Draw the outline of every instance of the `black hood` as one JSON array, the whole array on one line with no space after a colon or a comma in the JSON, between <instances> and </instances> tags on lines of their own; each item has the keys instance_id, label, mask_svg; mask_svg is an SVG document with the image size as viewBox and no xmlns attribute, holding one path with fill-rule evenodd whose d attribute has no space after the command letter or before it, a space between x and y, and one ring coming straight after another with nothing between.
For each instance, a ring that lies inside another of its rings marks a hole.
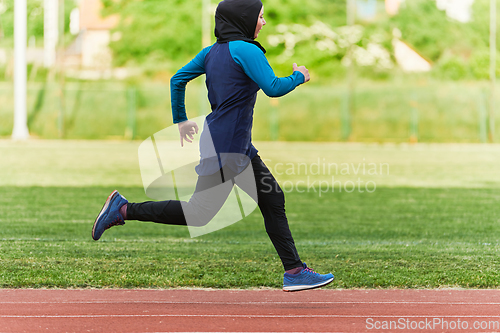
<instances>
[{"instance_id":1,"label":"black hood","mask_svg":"<svg viewBox=\"0 0 500 333\"><path fill-rule=\"evenodd\" d=\"M261 0L225 0L220 2L217 8L215 18L215 34L218 43L226 43L230 41L242 40L257 45L266 54L266 50L261 45L261 44L254 40L254 36L260 12L263 6Z\"/></svg>"}]
</instances>

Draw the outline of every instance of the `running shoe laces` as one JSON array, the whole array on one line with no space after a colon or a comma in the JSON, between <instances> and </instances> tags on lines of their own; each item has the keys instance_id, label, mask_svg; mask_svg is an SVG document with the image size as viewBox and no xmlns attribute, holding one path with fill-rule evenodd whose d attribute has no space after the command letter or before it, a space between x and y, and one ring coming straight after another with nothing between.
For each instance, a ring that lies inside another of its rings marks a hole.
<instances>
[{"instance_id":1,"label":"running shoe laces","mask_svg":"<svg viewBox=\"0 0 500 333\"><path fill-rule=\"evenodd\" d=\"M106 226L105 229L106 230L114 226L121 225L123 225L124 224L120 215L118 215L113 222Z\"/></svg>"},{"instance_id":2,"label":"running shoe laces","mask_svg":"<svg viewBox=\"0 0 500 333\"><path fill-rule=\"evenodd\" d=\"M308 267L307 267L303 269L305 270L305 271L310 273L320 275L320 274L316 272L312 269Z\"/></svg>"}]
</instances>

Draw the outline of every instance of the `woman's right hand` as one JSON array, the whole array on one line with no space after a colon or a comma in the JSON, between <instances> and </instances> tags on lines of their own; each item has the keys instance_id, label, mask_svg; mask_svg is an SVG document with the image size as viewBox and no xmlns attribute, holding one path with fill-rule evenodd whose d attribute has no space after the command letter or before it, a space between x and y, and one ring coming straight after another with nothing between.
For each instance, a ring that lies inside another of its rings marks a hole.
<instances>
[{"instance_id":1,"label":"woman's right hand","mask_svg":"<svg viewBox=\"0 0 500 333\"><path fill-rule=\"evenodd\" d=\"M198 126L195 122L187 120L181 123L178 123L178 127L180 135L181 145L183 147L184 140L190 143L191 143L194 138L194 134L198 134Z\"/></svg>"},{"instance_id":2,"label":"woman's right hand","mask_svg":"<svg viewBox=\"0 0 500 333\"><path fill-rule=\"evenodd\" d=\"M295 62L293 65L293 72L298 71L302 73L304 75L305 79L304 83L310 81L310 75L308 69L304 66L298 66Z\"/></svg>"}]
</instances>

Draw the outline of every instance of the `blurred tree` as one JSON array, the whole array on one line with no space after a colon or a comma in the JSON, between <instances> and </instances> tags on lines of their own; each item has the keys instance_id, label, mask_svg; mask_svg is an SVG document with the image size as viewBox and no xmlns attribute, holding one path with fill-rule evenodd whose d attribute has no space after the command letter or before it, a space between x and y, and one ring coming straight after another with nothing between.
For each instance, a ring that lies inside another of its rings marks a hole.
<instances>
[{"instance_id":1,"label":"blurred tree","mask_svg":"<svg viewBox=\"0 0 500 333\"><path fill-rule=\"evenodd\" d=\"M437 8L435 0L412 0L404 3L398 15L391 18L385 24L388 29L397 27L402 33L402 39L409 43L423 55L432 61L436 62L445 54L450 52L456 55L464 58L468 58L475 48L486 48L488 44L488 7L483 7L484 0L477 0L473 8L473 21L468 23L464 23L448 18L445 12Z\"/></svg>"},{"instance_id":2,"label":"blurred tree","mask_svg":"<svg viewBox=\"0 0 500 333\"><path fill-rule=\"evenodd\" d=\"M434 71L437 77L456 80L469 78L480 79L488 79L489 73L489 0L475 0L472 9L472 20L466 24L447 17L445 12L438 9L434 0L413 0L404 2L399 14L391 18L384 23L385 29L389 30L396 27L401 30L403 40L411 45L425 57L435 63Z\"/></svg>"},{"instance_id":3,"label":"blurred tree","mask_svg":"<svg viewBox=\"0 0 500 333\"><path fill-rule=\"evenodd\" d=\"M112 43L110 47L114 50L116 65L122 65L131 60L140 64L149 59L160 61L185 61L200 51L201 40L201 1L165 0L144 0L140 1L126 0L103 0L105 7L104 14L120 13L121 23L116 29L122 33L122 38ZM258 39L265 44L269 34L275 33L276 26L280 23L296 23L311 24L319 19L333 25L345 25L345 0L312 0L305 3L301 0L264 0L265 16L269 24ZM274 50L270 48L270 57L280 54L282 50ZM215 7L218 1L212 1Z\"/></svg>"},{"instance_id":4,"label":"blurred tree","mask_svg":"<svg viewBox=\"0 0 500 333\"><path fill-rule=\"evenodd\" d=\"M121 38L110 45L114 52L116 65L123 65L130 60L140 63L152 58L159 61L186 59L200 51L201 45L201 1L167 0L145 0L141 1L127 0L104 0L104 14L119 13L121 18L120 23L116 30L121 33Z\"/></svg>"},{"instance_id":5,"label":"blurred tree","mask_svg":"<svg viewBox=\"0 0 500 333\"><path fill-rule=\"evenodd\" d=\"M290 27L292 31L295 24L299 24L295 32L298 33L297 29L314 26L319 21L325 25L325 29L330 29L346 25L346 0L313 0L305 2L300 0L264 0L265 16L268 23L266 27L262 31L259 38L268 51L267 57L279 75L288 75L291 70L291 63L296 62L308 66L313 72L320 73L324 77L342 77L345 73L345 69L340 63L343 56L343 52L332 52L332 50L327 48L320 50L316 47L317 39L301 40L294 48L293 57L284 57L286 50L286 46L283 42L276 45L269 43L269 37L283 34L282 28L285 26Z\"/></svg>"},{"instance_id":6,"label":"blurred tree","mask_svg":"<svg viewBox=\"0 0 500 333\"><path fill-rule=\"evenodd\" d=\"M398 15L391 17L380 12L375 21L359 23L364 27L364 35L358 46L366 48L374 39L388 51L392 52L392 30L397 27L402 33L402 39L411 45L425 57L437 64L436 71L450 71L449 75L455 79L469 77L484 78L482 56L488 46L488 0L476 0L473 9L473 20L468 23L462 23L447 17L445 12L438 9L435 0L414 0L405 2ZM150 59L154 63L172 63L172 71L200 51L201 25L201 1L163 0L103 0L105 7L105 14L118 13L123 17L117 30L121 32L122 38L112 43L116 64L122 65L130 61L141 64ZM318 38L301 38L293 47L293 57L286 57L287 45L283 42L272 42L272 38L292 32L300 34L299 29L308 29L319 21L331 30L346 25L346 0L264 0L265 16L268 24L259 37L260 42L268 49L268 58L279 74L284 74L290 70L290 61L303 63L325 76L334 76L343 75L345 69L340 63L345 54L341 52L334 52L324 43L318 48ZM288 27L288 32L282 32L284 26Z\"/></svg>"},{"instance_id":7,"label":"blurred tree","mask_svg":"<svg viewBox=\"0 0 500 333\"><path fill-rule=\"evenodd\" d=\"M363 37L356 45L367 50L370 43L374 42L392 53L392 32L395 27L401 31L403 40L432 62L439 77L468 78L482 79L487 78L488 68L489 0L475 0L472 10L472 22L462 23L447 17L445 12L438 9L435 0L407 0L401 8L399 14L391 17L380 9L374 21L357 22L363 29ZM133 64L142 66L151 71L174 71L201 50L201 0L100 0L104 3L103 15L119 14L121 19L111 46L116 65ZM258 39L268 50L267 56L279 76L291 72L291 62L298 62L310 67L313 72L320 73L324 77L342 77L346 68L340 63L346 54L341 47L336 53L327 41L316 38L303 38L294 45L292 56L286 57L287 45L283 42L276 42L275 36L286 34L283 27L299 35L298 29L309 30L319 22L328 29L338 32L339 28L346 25L346 0L263 0L267 24ZM35 36L40 42L43 35L43 0L28 0L29 36ZM4 45L12 45L13 29L13 0L0 0L3 5L4 13L0 15L4 37L0 42ZM66 23L65 30L69 31L69 13L76 5L75 0L65 0ZM380 73L380 68L363 69L363 75ZM379 8L383 8L383 0L378 0ZM214 7L220 0L211 0Z\"/></svg>"},{"instance_id":8,"label":"blurred tree","mask_svg":"<svg viewBox=\"0 0 500 333\"><path fill-rule=\"evenodd\" d=\"M28 24L28 38L33 36L42 43L44 31L44 18L43 14L44 10L44 0L27 0ZM4 38L9 42L12 42L14 26L14 0L2 0L2 4L4 12L0 12ZM76 7L76 2L73 0L65 0L65 33L69 33L69 16L72 9Z\"/></svg>"}]
</instances>

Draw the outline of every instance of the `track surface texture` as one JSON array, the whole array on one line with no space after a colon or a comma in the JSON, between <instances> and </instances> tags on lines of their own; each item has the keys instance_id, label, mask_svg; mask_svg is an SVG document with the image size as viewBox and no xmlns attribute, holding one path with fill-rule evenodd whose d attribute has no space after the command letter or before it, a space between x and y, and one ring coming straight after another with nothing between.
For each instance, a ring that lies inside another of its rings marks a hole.
<instances>
[{"instance_id":1,"label":"track surface texture","mask_svg":"<svg viewBox=\"0 0 500 333\"><path fill-rule=\"evenodd\" d=\"M0 291L0 332L310 332L495 332L500 332L500 290L315 290L289 293L278 290L188 290L184 289L162 290L43 290L10 289Z\"/></svg>"}]
</instances>

